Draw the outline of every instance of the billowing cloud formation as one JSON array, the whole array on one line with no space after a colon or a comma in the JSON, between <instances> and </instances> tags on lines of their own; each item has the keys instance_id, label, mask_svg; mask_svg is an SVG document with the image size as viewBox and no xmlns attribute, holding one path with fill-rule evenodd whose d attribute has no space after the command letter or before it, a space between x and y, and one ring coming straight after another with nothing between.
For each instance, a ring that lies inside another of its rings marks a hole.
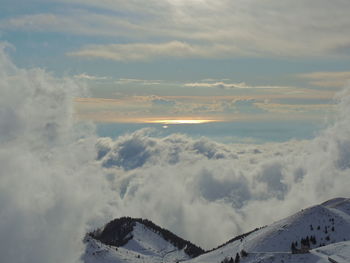
<instances>
[{"instance_id":1,"label":"billowing cloud formation","mask_svg":"<svg viewBox=\"0 0 350 263\"><path fill-rule=\"evenodd\" d=\"M199 160L203 157L216 160L226 158L236 158L236 154L224 145L220 145L205 138L197 141L193 141L188 138L181 135L174 135L161 139L149 137L147 134L148 129L144 130L141 130L130 135L121 136L117 141L112 142L110 138L102 138L97 142L98 159L102 159L102 167L112 167L114 166L122 168L125 170L130 170L144 166L152 167L161 164L169 164L190 163Z\"/></svg>"},{"instance_id":2,"label":"billowing cloud formation","mask_svg":"<svg viewBox=\"0 0 350 263\"><path fill-rule=\"evenodd\" d=\"M103 138L97 143L98 159L108 174L114 189L121 198L117 204L119 214L146 217L207 248L215 246L242 232L271 222L307 206L338 196L347 196L350 185L349 175L350 169L350 113L349 90L342 95L338 106L339 114L336 123L318 135L315 139L308 141L291 141L283 143L256 145L222 145L205 138L194 139L181 135L175 134L165 138L158 138L151 135L149 130L143 130L114 139Z\"/></svg>"},{"instance_id":3,"label":"billowing cloud formation","mask_svg":"<svg viewBox=\"0 0 350 263\"><path fill-rule=\"evenodd\" d=\"M100 213L107 203L102 190L105 186L102 174L98 166L94 165L95 151L93 146L95 141L93 134L94 130L88 125L76 126L72 116L72 99L74 95L81 95L81 89L71 80L56 80L44 71L39 69L25 70L17 68L4 53L2 45L0 52L0 190L0 252L1 262L8 263L47 263L78 262L83 249L82 239L87 229L97 222Z\"/></svg>"}]
</instances>

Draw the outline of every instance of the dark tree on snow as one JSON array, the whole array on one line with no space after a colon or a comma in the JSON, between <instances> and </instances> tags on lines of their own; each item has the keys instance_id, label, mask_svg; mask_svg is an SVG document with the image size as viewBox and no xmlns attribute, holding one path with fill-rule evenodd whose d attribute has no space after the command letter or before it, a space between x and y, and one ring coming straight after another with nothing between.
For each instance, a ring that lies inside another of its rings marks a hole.
<instances>
[{"instance_id":1,"label":"dark tree on snow","mask_svg":"<svg viewBox=\"0 0 350 263\"><path fill-rule=\"evenodd\" d=\"M296 247L294 242L292 242L291 245L291 251L293 255L296 251Z\"/></svg>"},{"instance_id":2,"label":"dark tree on snow","mask_svg":"<svg viewBox=\"0 0 350 263\"><path fill-rule=\"evenodd\" d=\"M240 253L241 257L244 258L242 257L247 257L248 255L248 254L243 248Z\"/></svg>"}]
</instances>

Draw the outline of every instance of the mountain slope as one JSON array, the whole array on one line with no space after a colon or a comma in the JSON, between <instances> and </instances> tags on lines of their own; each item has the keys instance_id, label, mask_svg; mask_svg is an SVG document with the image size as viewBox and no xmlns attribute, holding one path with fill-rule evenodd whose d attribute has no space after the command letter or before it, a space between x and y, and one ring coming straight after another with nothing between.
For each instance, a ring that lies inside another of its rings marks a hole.
<instances>
[{"instance_id":1,"label":"mountain slope","mask_svg":"<svg viewBox=\"0 0 350 263\"><path fill-rule=\"evenodd\" d=\"M104 228L88 234L85 240L87 247L84 259L85 263L130 262L174 262L180 260L186 260L204 253L202 249L166 230L156 225L149 220L137 219L126 217L110 221Z\"/></svg>"},{"instance_id":2,"label":"mountain slope","mask_svg":"<svg viewBox=\"0 0 350 263\"><path fill-rule=\"evenodd\" d=\"M233 241L213 251L209 252L189 261L189 263L221 262L226 258L236 258L236 253L240 253L243 250L249 253L246 258L241 258L241 262L282 262L295 262L302 262L307 259L308 260L303 262L312 262L318 257L314 254L298 254L300 255L291 254L291 244L297 242L297 248L301 247L301 239L309 239L310 249L350 239L350 217L348 213L350 204L349 199L341 198L343 199L331 200L322 204L305 209L293 215L265 227L252 232L244 237ZM313 242L310 241L310 237L312 237Z\"/></svg>"},{"instance_id":3,"label":"mountain slope","mask_svg":"<svg viewBox=\"0 0 350 263\"><path fill-rule=\"evenodd\" d=\"M83 259L85 263L116 263L167 262L206 263L220 263L230 259L234 260L238 253L241 263L295 263L299 262L318 263L333 261L339 263L350 262L350 199L342 198L336 198L315 206L310 207L286 218L273 223L268 226L256 229L248 233L237 236L219 247L205 253L202 249L147 220L128 218L122 218L111 221L103 228L87 235L86 240L87 248ZM299 254L291 253L291 244L297 249L293 251ZM301 243L302 239L304 244L302 249ZM243 251L248 254L242 256Z\"/></svg>"},{"instance_id":4,"label":"mountain slope","mask_svg":"<svg viewBox=\"0 0 350 263\"><path fill-rule=\"evenodd\" d=\"M345 263L349 263L350 261L350 241L343 241L345 242L340 242L332 244L316 249L312 250L311 253L317 256L321 259L325 259L329 260L327 262L331 261L329 259L333 259L333 262Z\"/></svg>"}]
</instances>

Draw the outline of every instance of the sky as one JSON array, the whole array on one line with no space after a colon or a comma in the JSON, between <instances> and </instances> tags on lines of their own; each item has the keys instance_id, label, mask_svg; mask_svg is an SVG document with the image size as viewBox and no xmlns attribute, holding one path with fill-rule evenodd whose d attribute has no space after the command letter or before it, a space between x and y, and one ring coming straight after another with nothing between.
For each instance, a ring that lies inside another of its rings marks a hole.
<instances>
[{"instance_id":1,"label":"sky","mask_svg":"<svg viewBox=\"0 0 350 263\"><path fill-rule=\"evenodd\" d=\"M262 123L269 123L273 126L284 127L284 120L294 124L294 133L289 138L306 138L311 136L328 120L333 117L334 95L344 87L350 77L349 47L350 39L348 32L350 22L347 16L350 4L345 0L327 1L262 1L253 0L243 1L169 0L141 2L137 0L129 1L109 0L97 1L35 0L29 1L3 0L0 12L0 40L7 43L10 54L16 65L27 68L34 67L43 68L57 76L71 77L88 86L88 93L74 101L78 120L91 120L99 124L114 123L143 123L145 128L166 120L202 120L217 122L242 123L255 122L258 130ZM310 127L305 137L298 137L305 125ZM118 136L111 124L110 136ZM185 131L192 134L193 125ZM157 125L161 128L168 125Z\"/></svg>"},{"instance_id":2,"label":"sky","mask_svg":"<svg viewBox=\"0 0 350 263\"><path fill-rule=\"evenodd\" d=\"M85 247L83 240L85 234L118 217L127 216L146 218L184 238L207 249L215 247L238 235L290 215L302 209L336 197L349 197L350 151L350 62L349 58L350 36L349 1L336 0L282 1L273 0L217 1L195 0L119 1L99 0L35 0L31 1L1 0L0 20L0 256L3 263L54 263L69 262L80 263Z\"/></svg>"}]
</instances>

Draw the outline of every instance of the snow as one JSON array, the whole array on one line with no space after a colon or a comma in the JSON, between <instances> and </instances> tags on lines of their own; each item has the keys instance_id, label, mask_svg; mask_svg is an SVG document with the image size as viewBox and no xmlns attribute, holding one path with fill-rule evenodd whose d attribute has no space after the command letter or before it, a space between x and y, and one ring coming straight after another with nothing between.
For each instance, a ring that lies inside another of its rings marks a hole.
<instances>
[{"instance_id":1,"label":"snow","mask_svg":"<svg viewBox=\"0 0 350 263\"><path fill-rule=\"evenodd\" d=\"M183 250L179 250L169 242L164 240L160 235L154 232L143 224L136 222L132 232L131 233L133 237L127 244L122 247L107 246L92 238L88 237L87 240L87 247L86 252L83 258L85 263L117 263L136 262L134 263L143 262L174 262L189 259L189 256Z\"/></svg>"},{"instance_id":2,"label":"snow","mask_svg":"<svg viewBox=\"0 0 350 263\"><path fill-rule=\"evenodd\" d=\"M336 198L338 199L333 199L329 201L327 201L325 206L329 207L330 208L334 208L347 214L350 215L350 199L340 198ZM329 202L332 201L334 202Z\"/></svg>"},{"instance_id":3,"label":"snow","mask_svg":"<svg viewBox=\"0 0 350 263\"><path fill-rule=\"evenodd\" d=\"M85 263L98 263L155 262L174 262L181 261L185 263L219 263L226 258L233 258L244 249L248 253L247 257L241 258L240 263L297 263L301 262L316 263L334 262L339 263L350 263L350 199L338 198L303 210L293 215L257 230L246 236L193 259L189 258L183 250L179 250L156 233L141 223L136 223L132 233L133 237L125 246L118 248L105 245L91 238L88 242L87 249L83 259ZM297 241L300 249L300 238L315 236L317 243L311 244L310 253L302 254L291 254L291 243Z\"/></svg>"},{"instance_id":4,"label":"snow","mask_svg":"<svg viewBox=\"0 0 350 263\"><path fill-rule=\"evenodd\" d=\"M143 254L136 251L129 250L122 247L117 248L112 246L108 246L103 244L95 239L90 238L87 242L87 248L82 260L86 263L125 263L129 262L140 263L142 262L149 263L153 262L158 263L162 263L162 258Z\"/></svg>"},{"instance_id":5,"label":"snow","mask_svg":"<svg viewBox=\"0 0 350 263\"><path fill-rule=\"evenodd\" d=\"M340 242L336 243L320 248L316 249L311 252L312 253L321 257L326 258L324 257L330 258L339 263L349 263L350 261L350 241L343 241L345 242Z\"/></svg>"},{"instance_id":6,"label":"snow","mask_svg":"<svg viewBox=\"0 0 350 263\"><path fill-rule=\"evenodd\" d=\"M331 199L321 204L322 205L328 207L336 206L337 204L341 204L345 202L347 202L347 198L338 197L338 198Z\"/></svg>"},{"instance_id":7,"label":"snow","mask_svg":"<svg viewBox=\"0 0 350 263\"><path fill-rule=\"evenodd\" d=\"M226 257L235 259L236 253L238 253L243 249L248 252L248 257L241 258L241 262L283 262L287 263L298 262L329 262L328 258L312 252L308 254L291 254L291 243L297 241L300 249L300 239L309 236L315 236L317 241L316 245L311 244L311 248L315 248L324 243L325 245L349 240L350 236L350 216L346 212L350 205L349 199L340 199L305 209L295 214L256 231L247 236L241 240L235 241L223 247L188 261L188 263L193 263L220 262ZM345 252L338 256L346 258L350 263L350 261ZM344 247L344 251L350 251L350 247ZM318 248L322 252L324 249ZM333 252L336 254L341 252Z\"/></svg>"}]
</instances>

